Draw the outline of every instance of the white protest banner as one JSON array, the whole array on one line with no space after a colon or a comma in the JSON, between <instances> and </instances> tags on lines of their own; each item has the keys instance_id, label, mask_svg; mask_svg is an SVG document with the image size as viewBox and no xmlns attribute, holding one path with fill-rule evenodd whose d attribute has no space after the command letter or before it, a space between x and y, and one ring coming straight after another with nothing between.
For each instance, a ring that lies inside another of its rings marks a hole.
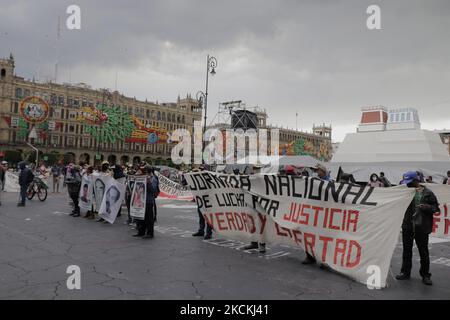
<instances>
[{"instance_id":1,"label":"white protest banner","mask_svg":"<svg viewBox=\"0 0 450 320\"><path fill-rule=\"evenodd\" d=\"M265 175L243 176L221 175L210 172L186 174L187 181L206 220L218 233L235 240L257 241L275 244L287 244L299 247L316 258L318 263L322 263L347 276L365 284L371 274L370 270L375 266L381 271L381 287L385 286L393 251L398 240L404 214L413 197L414 190L403 186L388 188L374 188L348 184L332 183L313 178L306 178L298 176Z\"/></svg>"},{"instance_id":2,"label":"white protest banner","mask_svg":"<svg viewBox=\"0 0 450 320\"><path fill-rule=\"evenodd\" d=\"M431 236L438 238L445 238L449 239L450 237L450 185L438 184L425 184L425 186L431 190L435 194L440 205L440 212L435 213L433 217L433 227L432 231Z\"/></svg>"},{"instance_id":3,"label":"white protest banner","mask_svg":"<svg viewBox=\"0 0 450 320\"><path fill-rule=\"evenodd\" d=\"M6 171L5 174L5 182L4 191L7 192L20 192L19 177L13 173L8 171Z\"/></svg>"},{"instance_id":4,"label":"white protest banner","mask_svg":"<svg viewBox=\"0 0 450 320\"><path fill-rule=\"evenodd\" d=\"M136 176L134 180L133 190L131 199L130 210L130 214L134 219L144 220L145 216L146 198L146 194L147 194L146 190L147 184L146 186L147 176Z\"/></svg>"},{"instance_id":5,"label":"white protest banner","mask_svg":"<svg viewBox=\"0 0 450 320\"><path fill-rule=\"evenodd\" d=\"M125 185L121 183L109 176L105 180L106 191L103 197L102 203L99 210L99 216L108 222L113 224L122 205L125 195Z\"/></svg>"},{"instance_id":6,"label":"white protest banner","mask_svg":"<svg viewBox=\"0 0 450 320\"><path fill-rule=\"evenodd\" d=\"M157 172L155 173L159 181L159 186L160 192L159 197L164 198L182 200L189 200L189 201L193 199L193 193L184 186L178 183L171 180Z\"/></svg>"},{"instance_id":7,"label":"white protest banner","mask_svg":"<svg viewBox=\"0 0 450 320\"><path fill-rule=\"evenodd\" d=\"M95 201L95 207L98 212L100 208L103 201L103 197L105 192L106 185L106 181L113 178L109 175L106 175L101 173L97 173L95 171L92 175L93 182L93 186Z\"/></svg>"},{"instance_id":8,"label":"white protest banner","mask_svg":"<svg viewBox=\"0 0 450 320\"><path fill-rule=\"evenodd\" d=\"M79 197L79 206L82 212L86 212L90 210L92 210L93 198L93 190L92 175L89 175L85 174L82 176L82 180L81 187Z\"/></svg>"}]
</instances>

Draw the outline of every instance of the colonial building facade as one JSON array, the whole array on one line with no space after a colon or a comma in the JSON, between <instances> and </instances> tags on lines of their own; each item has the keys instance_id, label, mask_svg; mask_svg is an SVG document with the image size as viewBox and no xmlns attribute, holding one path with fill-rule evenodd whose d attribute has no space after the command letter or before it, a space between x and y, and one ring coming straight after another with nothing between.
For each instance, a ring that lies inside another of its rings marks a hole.
<instances>
[{"instance_id":1,"label":"colonial building facade","mask_svg":"<svg viewBox=\"0 0 450 320\"><path fill-rule=\"evenodd\" d=\"M58 157L66 162L71 161L77 162L82 161L93 164L95 160L107 160L111 162L128 163L144 160L157 164L170 163L172 144L167 142L161 143L129 142L124 141L102 142L86 132L85 124L79 120L79 115L82 110L99 105L112 106L119 106L137 121L147 128L151 128L165 132L171 132L176 129L184 128L193 133L194 121L200 121L202 117L202 110L197 101L188 95L183 100L179 97L175 103L157 103L142 101L122 95L117 91L113 92L107 89L95 90L85 84L62 84L27 80L14 74L15 62L12 54L9 59L0 59L0 157L5 158L13 152L27 155L32 150L25 144L31 136L20 134L21 129L19 122L21 115L19 109L22 101L28 97L38 97L44 100L49 106L48 125L45 135L40 135L32 142L40 151L41 160Z\"/></svg>"},{"instance_id":2,"label":"colonial building facade","mask_svg":"<svg viewBox=\"0 0 450 320\"><path fill-rule=\"evenodd\" d=\"M314 125L312 132L306 132L287 128L280 126L267 125L267 121L268 115L265 109L258 107L248 109L256 116L256 120L252 123L256 130L261 129L267 129L268 133L268 147L267 154L271 154L271 135L269 132L273 130L278 130L279 134L279 155L310 155L318 159L325 161L329 161L331 158L333 153L332 140L332 127L324 124L318 126ZM244 129L239 125L246 121L234 121L238 124L234 128L231 122L224 117L221 121L209 127L221 130L232 129ZM246 143L246 150L249 150L248 140Z\"/></svg>"}]
</instances>

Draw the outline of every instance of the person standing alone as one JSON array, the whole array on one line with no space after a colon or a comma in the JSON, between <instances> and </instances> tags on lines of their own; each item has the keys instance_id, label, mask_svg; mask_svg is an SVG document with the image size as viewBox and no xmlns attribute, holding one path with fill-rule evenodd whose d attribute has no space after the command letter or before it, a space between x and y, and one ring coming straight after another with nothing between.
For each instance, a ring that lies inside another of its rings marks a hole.
<instances>
[{"instance_id":1,"label":"person standing alone","mask_svg":"<svg viewBox=\"0 0 450 320\"><path fill-rule=\"evenodd\" d=\"M26 198L27 192L29 185L33 182L34 176L32 172L28 167L27 169L26 163L22 161L23 162L20 162L18 166L20 170L19 178L20 194L20 202L16 205L19 207L24 207L26 202Z\"/></svg>"},{"instance_id":2,"label":"person standing alone","mask_svg":"<svg viewBox=\"0 0 450 320\"><path fill-rule=\"evenodd\" d=\"M71 199L73 202L74 209L70 215L74 217L79 217L80 215L79 199L79 195L81 184L81 180L80 167L75 165L72 169L71 176L71 177L66 178L66 183L68 190L69 195Z\"/></svg>"},{"instance_id":3,"label":"person standing alone","mask_svg":"<svg viewBox=\"0 0 450 320\"><path fill-rule=\"evenodd\" d=\"M51 169L51 173L53 178L53 192L54 194L56 189L56 193L59 193L60 175L61 177L62 170L60 166L55 164Z\"/></svg>"},{"instance_id":4,"label":"person standing alone","mask_svg":"<svg viewBox=\"0 0 450 320\"><path fill-rule=\"evenodd\" d=\"M423 283L427 285L432 285L430 269L430 263L428 245L429 239L429 235L432 231L434 213L439 212L439 204L435 195L431 190L420 184L420 178L417 173L418 172L410 171L404 174L401 184L405 184L410 188L415 188L415 193L414 198L406 210L402 225L403 259L400 274L396 276L396 280L409 280L412 267L412 255L413 243L415 240L420 256L420 268L419 272L422 278Z\"/></svg>"}]
</instances>

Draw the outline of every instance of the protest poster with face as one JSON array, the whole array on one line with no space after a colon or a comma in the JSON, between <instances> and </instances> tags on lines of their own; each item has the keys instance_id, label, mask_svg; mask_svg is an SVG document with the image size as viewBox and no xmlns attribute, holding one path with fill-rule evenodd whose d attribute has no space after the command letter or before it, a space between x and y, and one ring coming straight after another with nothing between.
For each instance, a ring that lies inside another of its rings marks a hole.
<instances>
[{"instance_id":1,"label":"protest poster with face","mask_svg":"<svg viewBox=\"0 0 450 320\"><path fill-rule=\"evenodd\" d=\"M125 195L125 185L112 178L107 180L106 185L105 192L99 212L99 216L108 222L112 224L115 220L120 209Z\"/></svg>"},{"instance_id":2,"label":"protest poster with face","mask_svg":"<svg viewBox=\"0 0 450 320\"><path fill-rule=\"evenodd\" d=\"M136 219L143 220L145 216L146 196L146 187L147 176L141 177L136 177L134 183L132 195L131 200L130 211L130 215Z\"/></svg>"},{"instance_id":3,"label":"protest poster with face","mask_svg":"<svg viewBox=\"0 0 450 320\"><path fill-rule=\"evenodd\" d=\"M82 180L80 192L79 197L79 205L82 212L86 212L92 209L93 191L92 177L91 175L87 176L86 174L82 176Z\"/></svg>"},{"instance_id":4,"label":"protest poster with face","mask_svg":"<svg viewBox=\"0 0 450 320\"><path fill-rule=\"evenodd\" d=\"M100 174L94 174L93 177L93 187L94 191L95 201L96 210L99 211L100 208L102 203L106 185L107 181L108 181L113 178L112 177L108 175Z\"/></svg>"}]
</instances>

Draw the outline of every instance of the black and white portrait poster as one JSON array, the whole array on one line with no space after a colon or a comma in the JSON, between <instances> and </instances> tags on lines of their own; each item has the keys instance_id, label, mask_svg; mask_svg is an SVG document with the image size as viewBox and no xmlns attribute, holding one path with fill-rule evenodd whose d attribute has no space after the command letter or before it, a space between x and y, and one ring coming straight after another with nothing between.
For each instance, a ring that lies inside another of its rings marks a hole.
<instances>
[{"instance_id":1,"label":"black and white portrait poster","mask_svg":"<svg viewBox=\"0 0 450 320\"><path fill-rule=\"evenodd\" d=\"M134 218L138 219L143 220L145 216L146 194L146 182L147 178L144 176L142 177L136 177L135 182L133 187L133 191L131 199L130 211L130 215Z\"/></svg>"},{"instance_id":2,"label":"black and white portrait poster","mask_svg":"<svg viewBox=\"0 0 450 320\"><path fill-rule=\"evenodd\" d=\"M81 187L79 195L79 205L82 212L86 212L92 209L93 193L92 175L86 175L86 174L82 176L82 180Z\"/></svg>"},{"instance_id":3,"label":"black and white portrait poster","mask_svg":"<svg viewBox=\"0 0 450 320\"><path fill-rule=\"evenodd\" d=\"M107 182L111 179L114 179L111 176L102 174L94 174L93 177L93 187L95 199L95 203L96 209L98 212L100 208L102 203L105 190Z\"/></svg>"},{"instance_id":4,"label":"black and white portrait poster","mask_svg":"<svg viewBox=\"0 0 450 320\"><path fill-rule=\"evenodd\" d=\"M107 179L105 186L106 186L105 191L102 202L99 212L99 216L108 222L112 224L115 220L120 209L125 196L125 185L110 177L110 179Z\"/></svg>"}]
</instances>

